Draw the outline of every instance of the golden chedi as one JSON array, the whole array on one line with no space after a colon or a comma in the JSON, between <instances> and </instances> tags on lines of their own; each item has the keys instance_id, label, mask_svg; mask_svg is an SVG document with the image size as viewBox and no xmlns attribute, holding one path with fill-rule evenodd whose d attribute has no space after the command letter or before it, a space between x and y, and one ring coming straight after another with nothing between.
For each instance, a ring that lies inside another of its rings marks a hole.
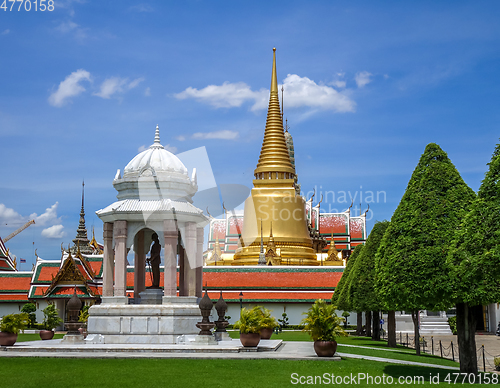
<instances>
[{"instance_id":1,"label":"golden chedi","mask_svg":"<svg viewBox=\"0 0 500 388\"><path fill-rule=\"evenodd\" d=\"M291 162L285 138L278 94L278 90L275 49L274 48L270 99L263 143L258 163L254 173L253 187L250 197L245 201L243 230L239 248L235 251L233 265L257 265L259 261L261 232L264 236L264 243L267 247L269 243L273 246L274 255L272 260L267 260L268 264L275 265L318 265L317 256L312 248L312 244L307 225L304 199L295 192L295 169ZM262 233L259 229L262 221Z\"/></svg>"}]
</instances>

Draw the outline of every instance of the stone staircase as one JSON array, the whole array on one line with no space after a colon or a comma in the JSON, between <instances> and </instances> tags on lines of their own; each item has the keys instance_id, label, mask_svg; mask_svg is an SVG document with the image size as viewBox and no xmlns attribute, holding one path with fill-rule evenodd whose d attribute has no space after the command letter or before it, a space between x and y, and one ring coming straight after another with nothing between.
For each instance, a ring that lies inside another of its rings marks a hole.
<instances>
[{"instance_id":1,"label":"stone staircase","mask_svg":"<svg viewBox=\"0 0 500 388\"><path fill-rule=\"evenodd\" d=\"M432 316L421 316L420 333L421 335L430 334L447 334L452 335L452 333L448 323L448 317Z\"/></svg>"}]
</instances>

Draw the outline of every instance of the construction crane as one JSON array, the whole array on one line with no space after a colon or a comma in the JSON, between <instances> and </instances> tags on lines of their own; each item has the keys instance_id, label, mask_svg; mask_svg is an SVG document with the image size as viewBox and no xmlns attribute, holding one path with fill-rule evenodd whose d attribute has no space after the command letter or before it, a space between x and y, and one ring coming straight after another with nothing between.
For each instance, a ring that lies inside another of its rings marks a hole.
<instances>
[{"instance_id":1,"label":"construction crane","mask_svg":"<svg viewBox=\"0 0 500 388\"><path fill-rule=\"evenodd\" d=\"M4 241L4 243L8 241L24 230L30 226L30 225L35 224L35 220L30 220L21 227L12 233L7 236L3 241Z\"/></svg>"}]
</instances>

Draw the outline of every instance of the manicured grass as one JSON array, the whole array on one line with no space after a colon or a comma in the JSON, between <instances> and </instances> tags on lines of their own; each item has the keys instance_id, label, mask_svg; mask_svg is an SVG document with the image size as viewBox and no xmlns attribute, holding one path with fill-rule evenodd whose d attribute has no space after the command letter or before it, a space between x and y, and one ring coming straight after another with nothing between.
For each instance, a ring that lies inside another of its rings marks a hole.
<instances>
[{"instance_id":1,"label":"manicured grass","mask_svg":"<svg viewBox=\"0 0 500 388\"><path fill-rule=\"evenodd\" d=\"M36 341L41 340L39 334L25 334L19 333L18 336L16 343L17 342ZM63 334L55 334L53 339L59 339L63 337L65 335Z\"/></svg>"},{"instance_id":2,"label":"manicured grass","mask_svg":"<svg viewBox=\"0 0 500 388\"><path fill-rule=\"evenodd\" d=\"M2 373L2 387L44 388L73 387L77 388L114 387L120 388L131 387L239 387L273 387L300 386L305 384L292 384L292 373L298 379L302 376L321 376L317 379L335 376L358 376L358 373L380 378L384 375L392 377L396 383L399 376L422 376L428 385L430 377L439 375L442 382L450 371L439 369L382 363L373 361L349 359L338 361L291 361L263 359L256 360L244 359L233 360L219 359L97 359L33 358L2 358L0 362ZM379 386L383 384L370 384L357 380L359 386ZM307 383L307 377L303 377L303 381Z\"/></svg>"},{"instance_id":3,"label":"manicured grass","mask_svg":"<svg viewBox=\"0 0 500 388\"><path fill-rule=\"evenodd\" d=\"M343 353L355 354L392 359L418 362L448 366L459 367L458 363L447 359L425 354L418 356L414 355L416 350L399 346L396 349L387 347L387 341L374 341L367 337L347 336L349 337L340 337L336 339L340 345L344 344L369 347L378 349L367 349L356 347L339 346L337 351ZM272 339L281 339L285 341L311 341L310 337L307 333L298 331L284 331L278 334L273 334ZM239 338L239 332L230 332L231 338Z\"/></svg>"}]
</instances>

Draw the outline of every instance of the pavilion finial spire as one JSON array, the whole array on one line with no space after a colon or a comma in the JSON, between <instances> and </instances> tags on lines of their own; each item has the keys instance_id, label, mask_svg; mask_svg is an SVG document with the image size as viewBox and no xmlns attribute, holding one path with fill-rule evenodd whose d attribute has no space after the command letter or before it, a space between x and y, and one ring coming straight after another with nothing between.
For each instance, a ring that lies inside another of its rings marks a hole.
<instances>
[{"instance_id":1,"label":"pavilion finial spire","mask_svg":"<svg viewBox=\"0 0 500 388\"><path fill-rule=\"evenodd\" d=\"M155 137L154 142L150 147L151 148L165 148L161 145L160 141L159 126L158 124L156 127L155 133Z\"/></svg>"},{"instance_id":2,"label":"pavilion finial spire","mask_svg":"<svg viewBox=\"0 0 500 388\"><path fill-rule=\"evenodd\" d=\"M259 160L254 173L257 179L253 184L260 184L260 179L293 179L295 175L295 170L290 161L284 134L282 115L279 101L276 65L276 49L273 47L273 62L270 97L264 137Z\"/></svg>"}]
</instances>

